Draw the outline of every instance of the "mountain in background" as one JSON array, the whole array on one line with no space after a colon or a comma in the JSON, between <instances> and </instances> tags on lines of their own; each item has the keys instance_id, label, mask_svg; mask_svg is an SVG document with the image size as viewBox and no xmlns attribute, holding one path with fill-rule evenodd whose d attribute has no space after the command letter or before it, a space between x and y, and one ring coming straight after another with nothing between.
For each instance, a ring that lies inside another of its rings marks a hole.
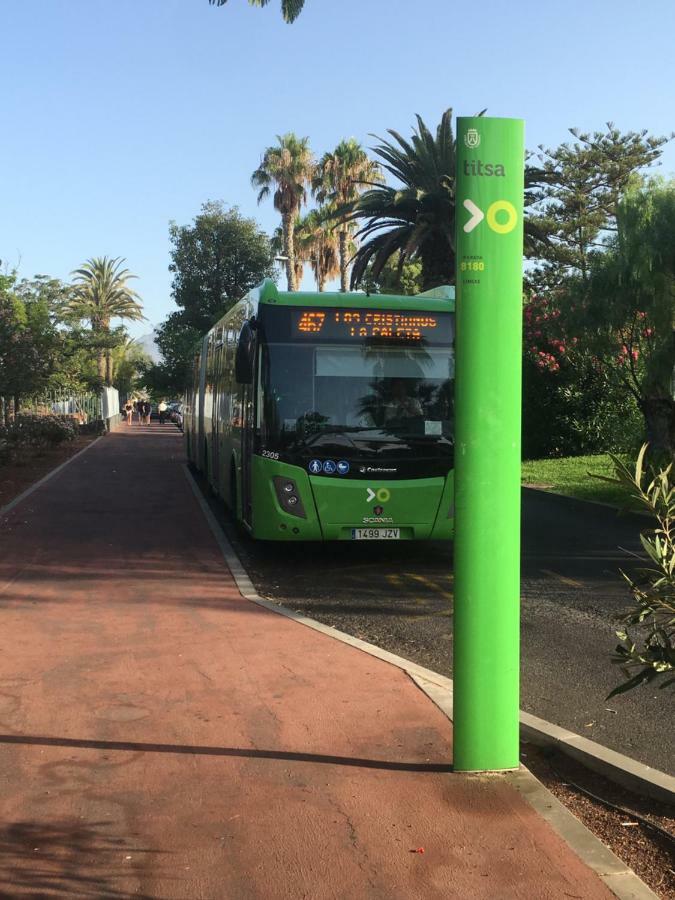
<instances>
[{"instance_id":1,"label":"mountain in background","mask_svg":"<svg viewBox=\"0 0 675 900\"><path fill-rule=\"evenodd\" d=\"M155 342L154 331L153 332L134 339L135 341L151 359L156 364L162 362L162 356Z\"/></svg>"}]
</instances>

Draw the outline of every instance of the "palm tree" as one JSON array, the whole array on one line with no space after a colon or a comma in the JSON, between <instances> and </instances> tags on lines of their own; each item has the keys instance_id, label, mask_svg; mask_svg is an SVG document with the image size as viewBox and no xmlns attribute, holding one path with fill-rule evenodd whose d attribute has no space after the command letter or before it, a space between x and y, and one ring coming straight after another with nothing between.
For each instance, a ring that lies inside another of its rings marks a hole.
<instances>
[{"instance_id":1,"label":"palm tree","mask_svg":"<svg viewBox=\"0 0 675 900\"><path fill-rule=\"evenodd\" d=\"M327 203L337 210L338 223L341 291L346 292L348 288L348 244L350 235L354 229L353 223L347 220L345 212L349 205L356 202L365 185L371 185L384 180L378 164L370 159L359 143L354 138L340 142L333 152L325 153L319 162L313 182L313 190L320 203Z\"/></svg>"},{"instance_id":2,"label":"palm tree","mask_svg":"<svg viewBox=\"0 0 675 900\"><path fill-rule=\"evenodd\" d=\"M382 159L380 165L401 183L402 187L376 186L365 192L353 203L347 217L348 221L366 220L355 236L369 239L359 247L354 258L351 279L352 287L357 287L368 273L376 281L389 258L397 258L399 269L407 262L417 258L422 264L422 289L426 290L441 284L453 284L455 280L455 182L456 144L452 131L452 109L444 112L434 137L418 114L417 119L418 127L409 142L394 130L388 130L394 141L383 140L373 151ZM536 256L542 244L548 242L548 237L532 218L526 217L524 224L524 248L527 256ZM546 181L546 175L537 166L525 165L525 208L540 198L539 190Z\"/></svg>"},{"instance_id":3,"label":"palm tree","mask_svg":"<svg viewBox=\"0 0 675 900\"><path fill-rule=\"evenodd\" d=\"M340 271L340 264L338 248L338 241L331 221L332 217L330 211L323 209L309 211L305 217L297 221L295 234L296 240L296 258L311 264L319 293L323 291L327 280L335 277Z\"/></svg>"},{"instance_id":4,"label":"palm tree","mask_svg":"<svg viewBox=\"0 0 675 900\"><path fill-rule=\"evenodd\" d=\"M387 130L396 143L383 139L373 150L382 159L381 166L402 183L403 187L377 186L363 193L353 204L348 220L367 220L356 236L369 239L360 246L354 258L351 280L353 288L359 285L372 259L372 277L377 278L388 259L398 253L401 264L418 256L422 263L423 289L454 282L455 270L454 228L455 222L455 142L452 131L452 112L449 108L444 113L434 137L418 114L417 118L418 128L408 142L395 130Z\"/></svg>"},{"instance_id":5,"label":"palm tree","mask_svg":"<svg viewBox=\"0 0 675 900\"><path fill-rule=\"evenodd\" d=\"M304 0L281 0L282 13L284 20L288 23L292 23L297 17L302 10L304 4ZM269 0L249 0L249 4L253 6L264 7L269 3ZM227 0L209 0L209 5L224 6Z\"/></svg>"},{"instance_id":6,"label":"palm tree","mask_svg":"<svg viewBox=\"0 0 675 900\"><path fill-rule=\"evenodd\" d=\"M294 224L294 244L295 252L294 269L296 285L300 285L304 272L304 263L306 260L299 251L298 244L298 229L301 222L301 218L298 214L295 219ZM270 238L270 247L275 261L285 261L285 257L283 254L284 243L283 232L281 226L277 226Z\"/></svg>"},{"instance_id":7,"label":"palm tree","mask_svg":"<svg viewBox=\"0 0 675 900\"><path fill-rule=\"evenodd\" d=\"M260 165L251 176L251 184L259 189L258 204L274 189L273 200L275 209L282 214L282 229L288 286L288 290L296 291L294 232L295 219L307 198L307 187L314 174L314 162L307 137L299 138L294 133L288 133L282 136L277 135L278 146L269 147L265 150Z\"/></svg>"},{"instance_id":8,"label":"palm tree","mask_svg":"<svg viewBox=\"0 0 675 900\"><path fill-rule=\"evenodd\" d=\"M137 277L122 267L123 258L109 258L104 256L87 260L80 268L74 271L73 295L66 308L66 312L79 319L85 319L90 322L93 334L98 343L98 373L100 378L108 384L112 383L113 363L110 327L111 319L116 318L137 321L144 319L138 295L128 286L128 281Z\"/></svg>"}]
</instances>

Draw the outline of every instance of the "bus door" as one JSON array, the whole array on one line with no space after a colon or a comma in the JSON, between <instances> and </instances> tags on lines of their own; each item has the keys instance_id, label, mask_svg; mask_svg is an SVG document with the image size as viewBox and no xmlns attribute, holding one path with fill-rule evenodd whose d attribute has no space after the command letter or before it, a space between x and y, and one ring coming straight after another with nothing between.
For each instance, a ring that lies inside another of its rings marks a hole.
<instances>
[{"instance_id":1,"label":"bus door","mask_svg":"<svg viewBox=\"0 0 675 900\"><path fill-rule=\"evenodd\" d=\"M255 421L256 405L255 400L258 381L257 373L258 359L256 344L255 327L246 320L242 326L235 356L235 378L240 387L239 395L241 404L240 421L241 506L241 518L247 525L252 526L251 480L252 456L254 451Z\"/></svg>"},{"instance_id":2,"label":"bus door","mask_svg":"<svg viewBox=\"0 0 675 900\"><path fill-rule=\"evenodd\" d=\"M195 392L195 410L192 421L196 439L192 454L192 460L200 470L204 462L205 431L204 416L205 393L209 338L208 333L202 341L199 359L198 380ZM204 471L204 475L209 474Z\"/></svg>"},{"instance_id":3,"label":"bus door","mask_svg":"<svg viewBox=\"0 0 675 900\"><path fill-rule=\"evenodd\" d=\"M215 370L214 381L214 394L212 428L212 481L218 494L222 496L223 486L221 482L221 467L220 463L221 453L220 445L222 432L223 406L224 395L222 370L223 366L223 338L221 330L217 336L214 354L214 366Z\"/></svg>"},{"instance_id":4,"label":"bus door","mask_svg":"<svg viewBox=\"0 0 675 900\"><path fill-rule=\"evenodd\" d=\"M251 490L251 478L252 458L254 447L255 421L255 380L253 384L243 386L242 417L241 468L241 505L243 521L252 527Z\"/></svg>"}]
</instances>

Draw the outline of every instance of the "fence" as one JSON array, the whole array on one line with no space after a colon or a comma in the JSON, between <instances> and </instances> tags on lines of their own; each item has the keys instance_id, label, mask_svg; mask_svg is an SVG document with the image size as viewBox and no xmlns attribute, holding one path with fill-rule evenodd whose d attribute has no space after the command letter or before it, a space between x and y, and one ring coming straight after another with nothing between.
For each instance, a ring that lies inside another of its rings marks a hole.
<instances>
[{"instance_id":1,"label":"fence","mask_svg":"<svg viewBox=\"0 0 675 900\"><path fill-rule=\"evenodd\" d=\"M17 410L12 398L0 397L0 423L10 421L18 414L51 415L69 415L81 425L94 425L102 422L108 430L120 421L119 395L116 388L106 387L99 393L77 393L65 391L50 391L35 397L22 397Z\"/></svg>"}]
</instances>

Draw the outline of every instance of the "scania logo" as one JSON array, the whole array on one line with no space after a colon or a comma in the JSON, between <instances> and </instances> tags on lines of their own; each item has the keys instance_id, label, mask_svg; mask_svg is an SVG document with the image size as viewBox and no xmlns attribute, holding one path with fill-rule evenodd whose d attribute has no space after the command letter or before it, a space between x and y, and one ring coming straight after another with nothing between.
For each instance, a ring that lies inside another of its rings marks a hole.
<instances>
[{"instance_id":1,"label":"scania logo","mask_svg":"<svg viewBox=\"0 0 675 900\"><path fill-rule=\"evenodd\" d=\"M481 141L481 137L478 131L474 127L467 130L464 136L464 140L466 147L471 149L479 147Z\"/></svg>"},{"instance_id":2,"label":"scania logo","mask_svg":"<svg viewBox=\"0 0 675 900\"><path fill-rule=\"evenodd\" d=\"M384 510L383 506L378 505L373 508L373 512L376 516L380 516L383 514Z\"/></svg>"}]
</instances>

